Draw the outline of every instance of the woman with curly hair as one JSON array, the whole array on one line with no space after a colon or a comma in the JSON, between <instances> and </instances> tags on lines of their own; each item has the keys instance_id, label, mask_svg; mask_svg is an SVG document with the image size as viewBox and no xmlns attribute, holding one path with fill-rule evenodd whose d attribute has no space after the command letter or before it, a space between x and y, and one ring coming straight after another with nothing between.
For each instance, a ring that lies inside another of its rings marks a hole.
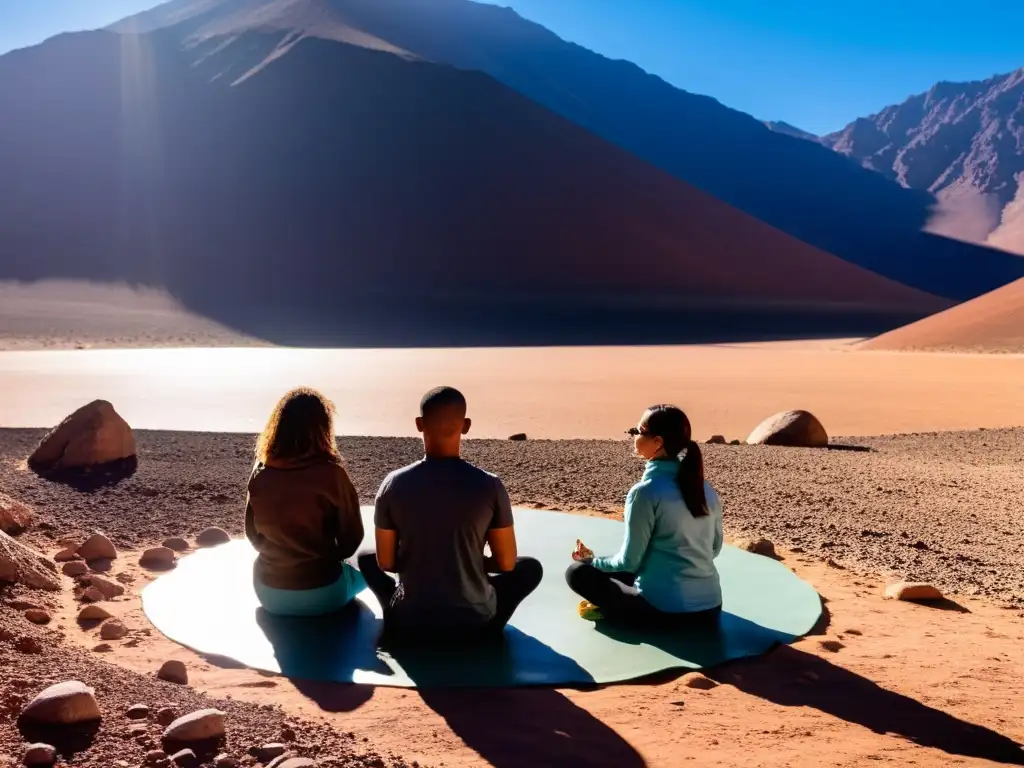
<instances>
[{"instance_id":1,"label":"woman with curly hair","mask_svg":"<svg viewBox=\"0 0 1024 768\"><path fill-rule=\"evenodd\" d=\"M258 553L254 568L254 587L261 605L272 615L311 616L335 612L348 604L365 585L358 571L346 561L354 555L363 538L364 532L357 493L343 465L336 446L333 422L334 405L321 394L311 389L301 388L289 392L278 402L257 442L255 466L249 480L245 518L246 535Z\"/></svg>"}]
</instances>

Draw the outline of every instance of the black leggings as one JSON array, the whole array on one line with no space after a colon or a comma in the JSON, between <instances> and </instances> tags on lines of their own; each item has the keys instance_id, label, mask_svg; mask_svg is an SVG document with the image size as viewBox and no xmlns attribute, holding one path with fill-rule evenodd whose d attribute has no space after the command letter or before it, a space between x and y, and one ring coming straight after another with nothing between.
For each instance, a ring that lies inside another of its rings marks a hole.
<instances>
[{"instance_id":1,"label":"black leggings","mask_svg":"<svg viewBox=\"0 0 1024 768\"><path fill-rule=\"evenodd\" d=\"M538 559L527 557L519 557L512 571L489 575L489 579L496 593L497 603L495 615L482 627L476 628L469 634L500 635L518 607L540 584L543 576L543 567ZM386 625L388 611L398 585L392 577L381 569L377 561L375 551L358 555L357 562L359 569L370 590L374 593L383 608ZM461 634L463 630L452 628L449 633Z\"/></svg>"},{"instance_id":2,"label":"black leggings","mask_svg":"<svg viewBox=\"0 0 1024 768\"><path fill-rule=\"evenodd\" d=\"M658 610L647 601L634 586L635 575L627 573L605 573L586 563L574 562L567 570L565 576L567 583L572 590L599 608L604 618L623 623L681 628L712 628L716 626L721 612L720 606L707 610L683 613L669 613Z\"/></svg>"}]
</instances>

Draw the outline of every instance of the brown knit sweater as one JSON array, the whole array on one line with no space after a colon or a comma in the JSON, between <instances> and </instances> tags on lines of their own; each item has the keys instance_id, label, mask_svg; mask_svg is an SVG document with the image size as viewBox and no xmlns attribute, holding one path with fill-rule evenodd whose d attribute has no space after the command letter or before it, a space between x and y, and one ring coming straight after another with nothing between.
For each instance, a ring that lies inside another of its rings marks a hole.
<instances>
[{"instance_id":1,"label":"brown knit sweater","mask_svg":"<svg viewBox=\"0 0 1024 768\"><path fill-rule=\"evenodd\" d=\"M259 554L255 564L255 576L263 584L272 588L291 590L317 589L333 583L342 573L343 560L354 555L363 538L364 532L357 493L344 467L333 460L323 458L301 463L272 467L256 464L249 480L245 520L246 535Z\"/></svg>"}]
</instances>

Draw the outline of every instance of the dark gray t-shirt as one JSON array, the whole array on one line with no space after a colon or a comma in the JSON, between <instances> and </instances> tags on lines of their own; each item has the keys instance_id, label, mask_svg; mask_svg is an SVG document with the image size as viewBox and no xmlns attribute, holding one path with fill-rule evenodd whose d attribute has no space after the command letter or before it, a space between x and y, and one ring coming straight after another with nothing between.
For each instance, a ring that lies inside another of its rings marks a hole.
<instances>
[{"instance_id":1,"label":"dark gray t-shirt","mask_svg":"<svg viewBox=\"0 0 1024 768\"><path fill-rule=\"evenodd\" d=\"M397 563L399 586L392 604L390 620L402 624L479 625L492 619L496 608L496 597L484 566L484 548L488 531L513 526L513 518L509 497L500 478L457 458L425 459L390 474L383 482L375 500L375 524L377 528L396 531L398 540Z\"/></svg>"}]
</instances>

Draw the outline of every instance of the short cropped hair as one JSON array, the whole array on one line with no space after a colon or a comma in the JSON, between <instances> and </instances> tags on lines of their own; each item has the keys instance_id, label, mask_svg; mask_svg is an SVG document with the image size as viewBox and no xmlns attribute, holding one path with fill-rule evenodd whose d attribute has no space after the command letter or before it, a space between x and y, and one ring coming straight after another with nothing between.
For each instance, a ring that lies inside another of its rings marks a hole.
<instances>
[{"instance_id":1,"label":"short cropped hair","mask_svg":"<svg viewBox=\"0 0 1024 768\"><path fill-rule=\"evenodd\" d=\"M431 390L422 397L420 404L420 416L427 419L444 410L453 408L459 410L464 418L467 408L467 402L463 394L453 387L447 386L441 386Z\"/></svg>"}]
</instances>

